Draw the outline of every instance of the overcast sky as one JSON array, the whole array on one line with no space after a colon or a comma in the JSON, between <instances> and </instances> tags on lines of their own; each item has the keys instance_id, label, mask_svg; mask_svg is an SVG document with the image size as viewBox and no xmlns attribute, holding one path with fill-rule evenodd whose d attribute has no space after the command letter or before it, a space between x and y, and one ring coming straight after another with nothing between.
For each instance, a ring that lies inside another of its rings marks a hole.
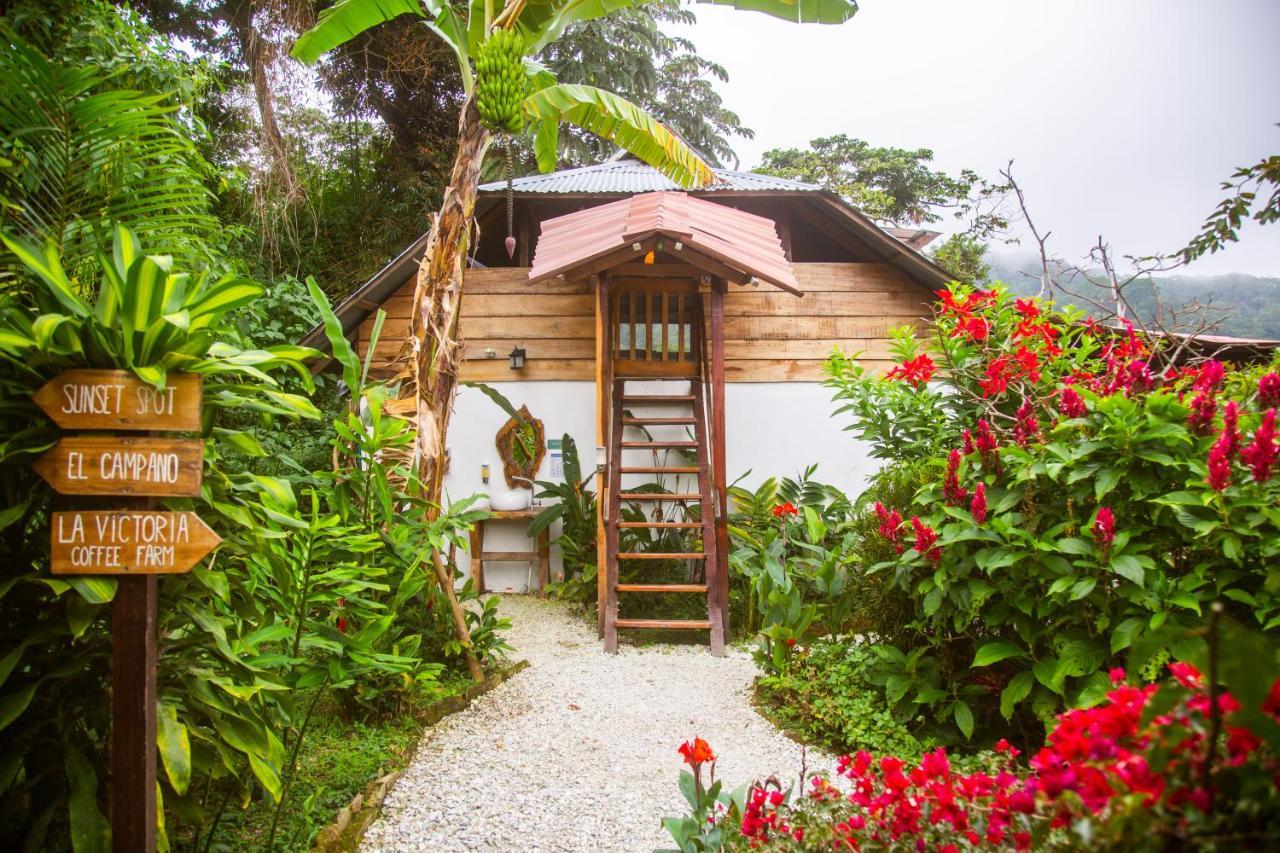
<instances>
[{"instance_id":1,"label":"overcast sky","mask_svg":"<svg viewBox=\"0 0 1280 853\"><path fill-rule=\"evenodd\" d=\"M681 29L705 56L723 64L731 75L723 96L757 138L734 142L744 167L753 167L767 148L802 145L818 136L845 133L878 145L933 148L937 166L952 172L966 166L992 177L1011 158L1038 227L1052 230L1051 251L1077 261L1102 233L1121 254L1145 254L1182 246L1221 197L1218 186L1234 169L1280 150L1280 0L910 0L861 0L859 13L842 27L796 26L761 15L699 5L697 26ZM1242 231L1242 242L1191 267L1189 272L1280 275L1280 224Z\"/></svg>"}]
</instances>

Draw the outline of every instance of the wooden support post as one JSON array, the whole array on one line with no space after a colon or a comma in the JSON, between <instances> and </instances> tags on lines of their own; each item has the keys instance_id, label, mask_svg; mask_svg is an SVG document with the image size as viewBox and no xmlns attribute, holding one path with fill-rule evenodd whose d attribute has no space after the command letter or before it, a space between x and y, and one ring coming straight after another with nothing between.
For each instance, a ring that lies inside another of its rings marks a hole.
<instances>
[{"instance_id":1,"label":"wooden support post","mask_svg":"<svg viewBox=\"0 0 1280 853\"><path fill-rule=\"evenodd\" d=\"M475 591L479 595L485 591L485 581L482 556L485 526L485 519L476 521L470 533L470 573Z\"/></svg>"},{"instance_id":2,"label":"wooden support post","mask_svg":"<svg viewBox=\"0 0 1280 853\"><path fill-rule=\"evenodd\" d=\"M536 543L538 566L538 598L545 599L547 595L546 588L550 581L550 537L549 528L544 528L537 536Z\"/></svg>"},{"instance_id":3,"label":"wooden support post","mask_svg":"<svg viewBox=\"0 0 1280 853\"><path fill-rule=\"evenodd\" d=\"M432 555L433 565L437 579L449 602L456 633L463 645L464 656L471 676L476 684L481 683L485 680L484 672L474 652L469 631L465 619L465 615L458 601L455 593L452 574L446 565L440 552L436 549Z\"/></svg>"},{"instance_id":4,"label":"wooden support post","mask_svg":"<svg viewBox=\"0 0 1280 853\"><path fill-rule=\"evenodd\" d=\"M724 306L727 284L723 279L714 279L711 294L711 372L712 396L711 427L713 454L713 471L717 513L715 529L717 542L715 570L718 572L721 616L727 634L729 625L729 599L727 507L726 450Z\"/></svg>"},{"instance_id":5,"label":"wooden support post","mask_svg":"<svg viewBox=\"0 0 1280 853\"><path fill-rule=\"evenodd\" d=\"M596 420L596 446L602 447L608 446L609 413L608 409L611 392L608 365L611 356L607 319L609 315L605 281L603 277L592 275L589 280L594 294L595 322L595 346ZM596 480L597 502L597 619L598 637L605 637L605 614L607 598L607 545L605 525L605 515L609 500L608 479L605 473L597 472ZM590 456L591 464L595 464L595 449Z\"/></svg>"},{"instance_id":6,"label":"wooden support post","mask_svg":"<svg viewBox=\"0 0 1280 853\"><path fill-rule=\"evenodd\" d=\"M157 657L157 575L120 576L113 604L112 712L110 763L112 843L115 853L154 853L156 849L157 811L156 795Z\"/></svg>"}]
</instances>

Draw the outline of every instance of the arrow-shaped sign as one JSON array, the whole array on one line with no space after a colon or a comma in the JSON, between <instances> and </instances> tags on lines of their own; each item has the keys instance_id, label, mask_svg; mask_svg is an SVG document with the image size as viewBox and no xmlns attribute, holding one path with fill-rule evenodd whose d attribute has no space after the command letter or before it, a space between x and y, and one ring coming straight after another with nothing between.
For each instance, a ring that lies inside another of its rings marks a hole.
<instances>
[{"instance_id":1,"label":"arrow-shaped sign","mask_svg":"<svg viewBox=\"0 0 1280 853\"><path fill-rule=\"evenodd\" d=\"M78 495L168 496L198 496L200 492L203 457L203 441L198 439L180 439L137 437L74 436L61 439L32 466L59 494Z\"/></svg>"},{"instance_id":2,"label":"arrow-shaped sign","mask_svg":"<svg viewBox=\"0 0 1280 853\"><path fill-rule=\"evenodd\" d=\"M222 540L193 512L171 512L146 510L74 511L52 513L51 572L55 575L177 574L187 572L214 549Z\"/></svg>"},{"instance_id":3,"label":"arrow-shaped sign","mask_svg":"<svg viewBox=\"0 0 1280 853\"><path fill-rule=\"evenodd\" d=\"M34 402L62 429L112 430L196 431L200 429L201 401L201 377L193 374L172 374L167 377L165 389L159 390L126 371L74 369L62 373L44 385L33 397Z\"/></svg>"}]
</instances>

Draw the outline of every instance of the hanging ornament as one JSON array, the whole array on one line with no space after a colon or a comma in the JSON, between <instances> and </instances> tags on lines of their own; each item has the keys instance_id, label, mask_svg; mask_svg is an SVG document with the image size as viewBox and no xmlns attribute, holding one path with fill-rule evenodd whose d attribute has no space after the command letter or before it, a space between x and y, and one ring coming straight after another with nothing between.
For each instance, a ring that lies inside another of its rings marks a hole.
<instances>
[{"instance_id":1,"label":"hanging ornament","mask_svg":"<svg viewBox=\"0 0 1280 853\"><path fill-rule=\"evenodd\" d=\"M509 259L513 258L517 243L514 233L514 201L513 178L513 159L511 139L509 135L506 139L505 160L506 184L506 203L507 235L505 241L505 246Z\"/></svg>"}]
</instances>

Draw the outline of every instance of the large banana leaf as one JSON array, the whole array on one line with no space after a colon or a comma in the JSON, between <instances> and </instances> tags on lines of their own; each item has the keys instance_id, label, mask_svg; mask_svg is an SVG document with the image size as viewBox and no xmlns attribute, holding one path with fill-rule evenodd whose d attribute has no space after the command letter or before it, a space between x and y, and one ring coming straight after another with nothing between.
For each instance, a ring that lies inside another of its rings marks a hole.
<instances>
[{"instance_id":1,"label":"large banana leaf","mask_svg":"<svg viewBox=\"0 0 1280 853\"><path fill-rule=\"evenodd\" d=\"M333 5L321 12L315 25L298 39L291 51L291 57L307 63L314 63L325 53L346 42L368 29L404 14L410 14L422 17L433 17L439 12L440 0L339 0Z\"/></svg>"},{"instance_id":2,"label":"large banana leaf","mask_svg":"<svg viewBox=\"0 0 1280 853\"><path fill-rule=\"evenodd\" d=\"M781 19L797 23L840 24L851 18L858 10L857 0L695 0L699 3L728 6L743 11L756 11Z\"/></svg>"},{"instance_id":3,"label":"large banana leaf","mask_svg":"<svg viewBox=\"0 0 1280 853\"><path fill-rule=\"evenodd\" d=\"M641 5L634 0L549 0L529 0L517 19L516 26L525 36L530 55L536 55L543 47L559 38L566 27L572 24L601 17L619 9Z\"/></svg>"},{"instance_id":4,"label":"large banana leaf","mask_svg":"<svg viewBox=\"0 0 1280 853\"><path fill-rule=\"evenodd\" d=\"M573 124L608 141L614 142L658 170L685 189L692 189L709 183L715 178L710 166L670 130L644 110L620 96L591 86L571 84L557 84L538 90L524 100L524 110L529 119L555 125L564 122ZM535 146L542 149L555 144L555 133L539 132L535 138ZM539 166L545 168L549 161L554 167L554 155L545 150L537 150Z\"/></svg>"}]
</instances>

